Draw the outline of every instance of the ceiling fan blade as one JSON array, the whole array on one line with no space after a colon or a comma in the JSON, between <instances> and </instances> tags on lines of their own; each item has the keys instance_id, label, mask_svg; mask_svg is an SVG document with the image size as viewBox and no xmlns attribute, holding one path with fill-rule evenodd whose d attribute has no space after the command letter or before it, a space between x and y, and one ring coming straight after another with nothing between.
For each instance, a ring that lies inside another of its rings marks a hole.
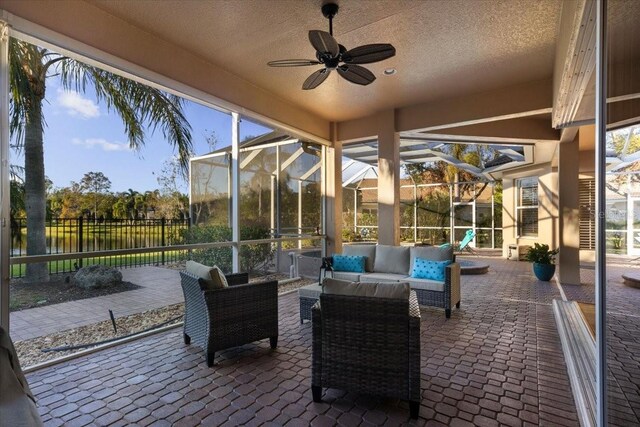
<instances>
[{"instance_id":1,"label":"ceiling fan blade","mask_svg":"<svg viewBox=\"0 0 640 427\"><path fill-rule=\"evenodd\" d=\"M389 58L395 56L396 52L395 48L390 44L369 44L354 48L346 52L342 55L342 59L345 63L352 64L366 64L381 61Z\"/></svg>"},{"instance_id":2,"label":"ceiling fan blade","mask_svg":"<svg viewBox=\"0 0 640 427\"><path fill-rule=\"evenodd\" d=\"M329 54L333 57L335 57L339 54L340 50L339 45L333 36L326 32L318 30L310 30L309 33L309 39L312 45L319 53L324 54Z\"/></svg>"},{"instance_id":3,"label":"ceiling fan blade","mask_svg":"<svg viewBox=\"0 0 640 427\"><path fill-rule=\"evenodd\" d=\"M311 74L305 81L302 86L303 90L309 90L313 89L317 87L326 80L329 75L331 70L326 68L317 71Z\"/></svg>"},{"instance_id":4,"label":"ceiling fan blade","mask_svg":"<svg viewBox=\"0 0 640 427\"><path fill-rule=\"evenodd\" d=\"M347 80L353 83L361 85L367 85L373 82L376 78L374 74L366 68L356 65L348 64L350 65L343 65L338 67L337 70L340 75Z\"/></svg>"},{"instance_id":5,"label":"ceiling fan blade","mask_svg":"<svg viewBox=\"0 0 640 427\"><path fill-rule=\"evenodd\" d=\"M317 65L321 63L315 60L297 59L285 59L283 60L276 60L268 62L267 65L274 67L295 67L306 66Z\"/></svg>"}]
</instances>

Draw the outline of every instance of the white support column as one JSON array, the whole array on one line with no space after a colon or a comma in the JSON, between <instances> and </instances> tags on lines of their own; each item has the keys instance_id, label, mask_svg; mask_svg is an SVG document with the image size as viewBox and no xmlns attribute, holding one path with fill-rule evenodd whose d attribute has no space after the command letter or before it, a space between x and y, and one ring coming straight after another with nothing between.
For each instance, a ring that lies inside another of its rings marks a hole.
<instances>
[{"instance_id":1,"label":"white support column","mask_svg":"<svg viewBox=\"0 0 640 427\"><path fill-rule=\"evenodd\" d=\"M357 199L358 195L358 191L357 189L353 189L354 197L354 226L353 228L354 234L357 234L357 226L358 218L357 214L358 210L358 204Z\"/></svg>"},{"instance_id":2,"label":"white support column","mask_svg":"<svg viewBox=\"0 0 640 427\"><path fill-rule=\"evenodd\" d=\"M418 211L417 204L417 184L414 183L413 186L413 219L414 243L417 243L418 230L417 227L418 222L417 221L417 215Z\"/></svg>"},{"instance_id":3,"label":"white support column","mask_svg":"<svg viewBox=\"0 0 640 427\"><path fill-rule=\"evenodd\" d=\"M323 168L323 193L325 197L325 233L327 237L325 248L326 255L330 255L342 252L342 193L343 189L342 184L342 143L336 140L335 127L332 134L333 146L325 148L325 168Z\"/></svg>"},{"instance_id":4,"label":"white support column","mask_svg":"<svg viewBox=\"0 0 640 427\"><path fill-rule=\"evenodd\" d=\"M303 205L302 200L303 182L302 180L298 180L298 218L297 216L298 234L301 235L302 233L302 213ZM302 250L303 244L302 240L298 240L298 248Z\"/></svg>"},{"instance_id":5,"label":"white support column","mask_svg":"<svg viewBox=\"0 0 640 427\"><path fill-rule=\"evenodd\" d=\"M4 22L0 20L0 325L8 331L10 318L9 299L10 266L9 262L10 252L10 194L9 171L9 144L10 140L9 129L9 63L8 59L9 41L9 26Z\"/></svg>"},{"instance_id":6,"label":"white support column","mask_svg":"<svg viewBox=\"0 0 640 427\"><path fill-rule=\"evenodd\" d=\"M627 212L626 240L627 248L627 255L632 255L634 248L634 219L633 202L631 198L631 176L630 174L626 176L627 180L626 202Z\"/></svg>"},{"instance_id":7,"label":"white support column","mask_svg":"<svg viewBox=\"0 0 640 427\"><path fill-rule=\"evenodd\" d=\"M399 245L400 241L400 136L395 130L395 113L393 109L379 114L378 123L378 169L379 173L378 182L378 243L388 245Z\"/></svg>"},{"instance_id":8,"label":"white support column","mask_svg":"<svg viewBox=\"0 0 640 427\"><path fill-rule=\"evenodd\" d=\"M495 250L495 240L496 242L495 235L495 183L494 181L491 186L492 190L491 199L491 229L492 229L491 233L492 237L491 248Z\"/></svg>"},{"instance_id":9,"label":"white support column","mask_svg":"<svg viewBox=\"0 0 640 427\"><path fill-rule=\"evenodd\" d=\"M273 236L275 236L276 232L276 206L275 202L276 194L276 177L272 174L270 177L270 229Z\"/></svg>"},{"instance_id":10,"label":"white support column","mask_svg":"<svg viewBox=\"0 0 640 427\"><path fill-rule=\"evenodd\" d=\"M606 114L607 84L607 0L597 0L596 29L596 97L595 113L596 133L595 147L596 209L595 285L596 339L596 426L603 427L607 425L607 343L606 292L606 237L605 233L606 225L606 132L607 118Z\"/></svg>"},{"instance_id":11,"label":"white support column","mask_svg":"<svg viewBox=\"0 0 640 427\"><path fill-rule=\"evenodd\" d=\"M559 238L558 276L561 284L574 285L580 285L580 249L579 190L579 137L571 141L560 143L558 147L558 194Z\"/></svg>"},{"instance_id":12,"label":"white support column","mask_svg":"<svg viewBox=\"0 0 640 427\"><path fill-rule=\"evenodd\" d=\"M232 239L233 243L232 250L232 271L235 273L239 272L240 267L239 260L240 224L239 201L239 149L240 119L239 114L234 112L232 115L231 162L231 213L230 221L232 229Z\"/></svg>"},{"instance_id":13,"label":"white support column","mask_svg":"<svg viewBox=\"0 0 640 427\"><path fill-rule=\"evenodd\" d=\"M449 200L450 206L449 204L450 210L449 218L450 234L449 243L454 244L455 240L454 217L455 213L454 200L453 202L454 193L454 189L453 184L448 184L449 192Z\"/></svg>"}]
</instances>

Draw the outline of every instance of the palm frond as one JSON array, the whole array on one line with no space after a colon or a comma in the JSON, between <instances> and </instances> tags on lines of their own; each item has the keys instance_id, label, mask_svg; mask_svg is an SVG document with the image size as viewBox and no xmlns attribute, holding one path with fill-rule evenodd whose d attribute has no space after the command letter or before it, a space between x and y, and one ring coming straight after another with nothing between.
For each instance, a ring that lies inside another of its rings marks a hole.
<instances>
[{"instance_id":1,"label":"palm frond","mask_svg":"<svg viewBox=\"0 0 640 427\"><path fill-rule=\"evenodd\" d=\"M145 136L144 125L148 126L153 133L160 127L164 137L178 152L181 166L185 171L188 167L188 159L193 153L191 127L183 111L183 100L177 96L169 94L157 89L120 76L73 60L66 60L59 65L62 82L65 88L83 92L93 87L97 99L106 103L108 109L116 111L123 121L131 149L138 149L145 145Z\"/></svg>"}]
</instances>

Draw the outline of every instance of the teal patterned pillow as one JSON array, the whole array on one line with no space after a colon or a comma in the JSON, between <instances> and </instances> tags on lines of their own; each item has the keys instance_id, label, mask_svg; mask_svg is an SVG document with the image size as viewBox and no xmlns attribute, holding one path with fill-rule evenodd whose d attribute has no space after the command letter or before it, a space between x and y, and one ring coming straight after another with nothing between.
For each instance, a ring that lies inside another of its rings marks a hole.
<instances>
[{"instance_id":1,"label":"teal patterned pillow","mask_svg":"<svg viewBox=\"0 0 640 427\"><path fill-rule=\"evenodd\" d=\"M416 257L411 275L412 278L427 279L445 282L445 272L446 266L450 264L451 260L439 261L435 261L419 258Z\"/></svg>"},{"instance_id":2,"label":"teal patterned pillow","mask_svg":"<svg viewBox=\"0 0 640 427\"><path fill-rule=\"evenodd\" d=\"M365 256L356 256L334 255L333 258L333 270L336 271L352 272L363 273L365 272Z\"/></svg>"}]
</instances>

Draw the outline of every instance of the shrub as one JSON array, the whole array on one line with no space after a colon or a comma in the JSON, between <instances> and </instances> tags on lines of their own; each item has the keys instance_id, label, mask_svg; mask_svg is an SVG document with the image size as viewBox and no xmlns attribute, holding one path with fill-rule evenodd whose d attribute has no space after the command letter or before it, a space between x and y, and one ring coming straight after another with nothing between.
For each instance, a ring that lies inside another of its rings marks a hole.
<instances>
[{"instance_id":1,"label":"shrub","mask_svg":"<svg viewBox=\"0 0 640 427\"><path fill-rule=\"evenodd\" d=\"M240 245L240 270L249 273L265 269L272 260L275 252L271 243ZM222 225L198 225L179 231L185 244L198 243L224 242L232 241L232 231L230 227ZM189 258L200 263L211 266L216 265L226 273L230 273L232 269L232 247L227 247L213 248L192 250ZM248 240L269 239L270 231L267 227L255 226L241 226L240 231L241 240Z\"/></svg>"},{"instance_id":2,"label":"shrub","mask_svg":"<svg viewBox=\"0 0 640 427\"><path fill-rule=\"evenodd\" d=\"M526 260L533 263L544 264L554 264L555 257L559 251L558 249L550 250L549 245L536 243L535 242L534 247L529 248L525 256Z\"/></svg>"}]
</instances>

